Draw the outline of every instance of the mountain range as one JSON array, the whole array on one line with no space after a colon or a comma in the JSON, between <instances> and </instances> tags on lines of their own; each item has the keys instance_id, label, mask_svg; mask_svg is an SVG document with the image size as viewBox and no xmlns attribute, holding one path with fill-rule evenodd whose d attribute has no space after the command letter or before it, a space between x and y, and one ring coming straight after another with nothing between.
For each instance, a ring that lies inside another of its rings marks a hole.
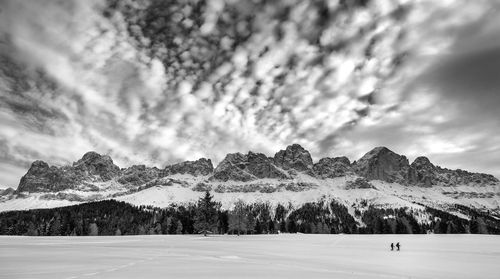
<instances>
[{"instance_id":1,"label":"mountain range","mask_svg":"<svg viewBox=\"0 0 500 279\"><path fill-rule=\"evenodd\" d=\"M292 206L325 198L332 198L344 204L353 211L367 205L389 208L407 207L412 208L430 207L450 212L459 216L466 217L460 209L464 206L500 217L500 181L492 175L444 168L434 165L427 157L418 157L411 164L405 156L396 153L385 147L377 147L352 163L347 157L325 157L314 163L309 152L297 143L277 152L273 157L254 152L229 154L214 168L211 160L206 158L169 165L163 168L134 165L127 168L117 167L110 156L89 152L71 165L58 167L42 161L35 161L21 179L17 189L7 189L0 192L0 211L20 210L36 208L47 208L108 199L115 199L137 205L149 205L161 207L195 201L205 191L211 191L224 207L229 208L239 199L249 202L283 203Z\"/></svg>"}]
</instances>

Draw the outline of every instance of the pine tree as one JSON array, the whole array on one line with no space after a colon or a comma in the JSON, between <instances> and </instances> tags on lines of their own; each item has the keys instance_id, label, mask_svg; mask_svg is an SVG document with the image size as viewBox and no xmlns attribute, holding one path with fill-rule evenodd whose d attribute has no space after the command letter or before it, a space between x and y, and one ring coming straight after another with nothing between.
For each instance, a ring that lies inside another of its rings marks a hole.
<instances>
[{"instance_id":1,"label":"pine tree","mask_svg":"<svg viewBox=\"0 0 500 279\"><path fill-rule=\"evenodd\" d=\"M89 236L97 236L98 234L98 227L96 223L91 223L89 226Z\"/></svg>"},{"instance_id":2,"label":"pine tree","mask_svg":"<svg viewBox=\"0 0 500 279\"><path fill-rule=\"evenodd\" d=\"M168 234L172 234L172 217L167 217L166 220L166 233Z\"/></svg>"},{"instance_id":3,"label":"pine tree","mask_svg":"<svg viewBox=\"0 0 500 279\"><path fill-rule=\"evenodd\" d=\"M473 218L471 222L471 233L478 234L488 234L488 230L485 222L483 218L481 217L476 217L478 218Z\"/></svg>"},{"instance_id":4,"label":"pine tree","mask_svg":"<svg viewBox=\"0 0 500 279\"><path fill-rule=\"evenodd\" d=\"M201 198L198 201L196 209L196 213L194 226L195 230L199 232L203 232L204 236L206 236L208 232L214 231L216 229L218 220L218 216L217 212L220 207L220 204L212 200L213 196L210 195L209 191L206 191L205 195Z\"/></svg>"},{"instance_id":5,"label":"pine tree","mask_svg":"<svg viewBox=\"0 0 500 279\"><path fill-rule=\"evenodd\" d=\"M238 236L239 236L241 231L245 231L248 229L247 226L248 222L247 221L247 217L248 213L245 207L245 205L243 201L239 200L235 203L235 207L229 214L229 230L236 231Z\"/></svg>"},{"instance_id":6,"label":"pine tree","mask_svg":"<svg viewBox=\"0 0 500 279\"><path fill-rule=\"evenodd\" d=\"M59 218L56 218L53 222L50 227L50 235L53 236L58 236L62 234L60 232L61 228L61 223Z\"/></svg>"},{"instance_id":7,"label":"pine tree","mask_svg":"<svg viewBox=\"0 0 500 279\"><path fill-rule=\"evenodd\" d=\"M182 224L180 220L178 220L176 224L176 234L182 234L183 232L183 228Z\"/></svg>"},{"instance_id":8,"label":"pine tree","mask_svg":"<svg viewBox=\"0 0 500 279\"><path fill-rule=\"evenodd\" d=\"M30 236L38 236L38 232L33 222L31 221L30 221L28 226L28 230L27 235Z\"/></svg>"},{"instance_id":9,"label":"pine tree","mask_svg":"<svg viewBox=\"0 0 500 279\"><path fill-rule=\"evenodd\" d=\"M142 225L141 224L138 228L138 230L137 234L140 235L144 235L146 234L146 230L144 226Z\"/></svg>"},{"instance_id":10,"label":"pine tree","mask_svg":"<svg viewBox=\"0 0 500 279\"><path fill-rule=\"evenodd\" d=\"M250 212L248 212L246 220L247 233L253 234L255 230L256 223L256 219L252 213Z\"/></svg>"}]
</instances>

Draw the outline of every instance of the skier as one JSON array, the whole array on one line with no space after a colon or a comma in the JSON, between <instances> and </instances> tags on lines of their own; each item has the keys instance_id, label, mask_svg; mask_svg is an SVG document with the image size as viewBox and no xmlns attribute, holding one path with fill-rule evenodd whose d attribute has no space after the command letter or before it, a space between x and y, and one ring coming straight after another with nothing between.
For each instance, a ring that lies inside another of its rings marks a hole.
<instances>
[{"instance_id":1,"label":"skier","mask_svg":"<svg viewBox=\"0 0 500 279\"><path fill-rule=\"evenodd\" d=\"M391 243L390 248L391 246L391 251L395 250L394 249L394 243Z\"/></svg>"},{"instance_id":2,"label":"skier","mask_svg":"<svg viewBox=\"0 0 500 279\"><path fill-rule=\"evenodd\" d=\"M396 247L397 247L397 251L400 251L400 246L399 242L397 242Z\"/></svg>"}]
</instances>

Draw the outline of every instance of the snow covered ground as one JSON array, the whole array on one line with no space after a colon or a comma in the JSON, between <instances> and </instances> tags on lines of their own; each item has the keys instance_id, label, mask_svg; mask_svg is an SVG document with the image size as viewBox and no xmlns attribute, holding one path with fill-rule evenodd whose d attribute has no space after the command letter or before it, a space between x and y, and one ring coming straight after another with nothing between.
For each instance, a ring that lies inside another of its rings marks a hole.
<instances>
[{"instance_id":1,"label":"snow covered ground","mask_svg":"<svg viewBox=\"0 0 500 279\"><path fill-rule=\"evenodd\" d=\"M133 236L111 237L18 237L0 236L0 278L497 278L500 273L500 237L488 235L297 235L226 236ZM402 245L402 252L389 251L389 243L399 241Z\"/></svg>"},{"instance_id":2,"label":"snow covered ground","mask_svg":"<svg viewBox=\"0 0 500 279\"><path fill-rule=\"evenodd\" d=\"M247 203L268 203L274 206L278 204L286 205L291 204L296 208L307 202L315 202L324 199L329 200L334 199L344 204L351 211L360 208L360 204L368 204L384 208L397 208L406 207L414 209L424 209L423 205L434 208L444 210L463 218L469 218L454 209L456 203L481 210L488 210L495 213L500 214L500 184L480 186L467 185L422 187L402 185L375 180L370 181L374 188L353 189L345 186L351 181L355 180L358 176L347 176L330 179L319 179L300 173L292 180L262 179L245 182L237 182L233 181L219 182L210 181L206 176L196 177L189 175L174 175L164 178L166 182L157 186L149 187L136 192L114 181L96 184L92 191L82 186L81 189L73 190L69 189L55 193L25 193L19 196L10 196L0 197L0 212L6 211L56 207L112 198L135 205L149 205L159 207L166 207L174 203L179 204L196 202L204 193L195 188L200 184L210 186L216 200L222 203L222 209L230 209L239 198ZM294 189L279 186L289 184L302 184ZM265 188L258 188L259 185Z\"/></svg>"},{"instance_id":3,"label":"snow covered ground","mask_svg":"<svg viewBox=\"0 0 500 279\"><path fill-rule=\"evenodd\" d=\"M40 198L41 194L32 194L31 196L24 198L17 198L4 201L0 201L0 212L7 211L22 210L35 209L52 208L72 205L80 203L72 201L64 200L49 200Z\"/></svg>"}]
</instances>

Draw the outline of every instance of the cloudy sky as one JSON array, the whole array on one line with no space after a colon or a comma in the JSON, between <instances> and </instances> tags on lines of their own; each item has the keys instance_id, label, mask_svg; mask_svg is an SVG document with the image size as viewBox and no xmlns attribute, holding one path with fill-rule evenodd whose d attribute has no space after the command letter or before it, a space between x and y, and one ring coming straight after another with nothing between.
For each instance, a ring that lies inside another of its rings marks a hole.
<instances>
[{"instance_id":1,"label":"cloudy sky","mask_svg":"<svg viewBox=\"0 0 500 279\"><path fill-rule=\"evenodd\" d=\"M90 150L111 155L120 167L141 163L162 167L170 163L207 157L218 163L226 153L251 150L271 155L292 143L299 143L309 150L315 158L345 155L354 161L374 147L383 145L412 159L423 154L440 166L500 174L500 2L485 0L304 1L214 0L207 1L185 0L137 0L42 0L32 1L0 0L0 185L15 187L33 160L41 159L55 165L71 163Z\"/></svg>"}]
</instances>

